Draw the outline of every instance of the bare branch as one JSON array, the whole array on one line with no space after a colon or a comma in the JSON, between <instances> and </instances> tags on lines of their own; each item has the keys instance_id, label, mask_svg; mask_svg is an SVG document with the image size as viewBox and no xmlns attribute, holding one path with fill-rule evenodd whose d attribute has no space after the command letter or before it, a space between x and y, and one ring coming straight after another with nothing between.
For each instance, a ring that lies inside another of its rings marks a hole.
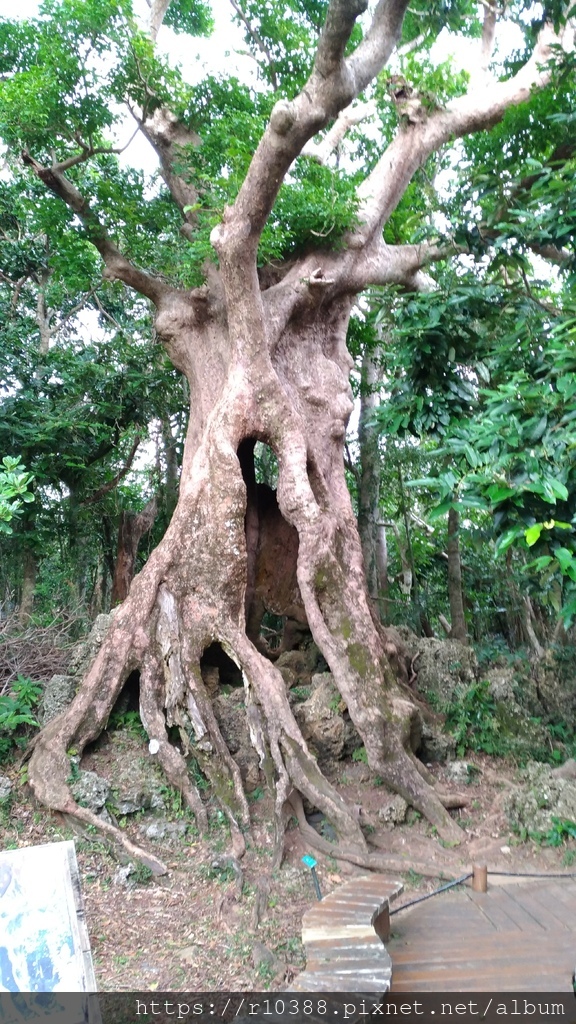
<instances>
[{"instance_id":1,"label":"bare branch","mask_svg":"<svg viewBox=\"0 0 576 1024\"><path fill-rule=\"evenodd\" d=\"M278 91L279 85L275 69L275 65L270 50L260 36L256 29L252 26L240 4L237 0L230 0L231 5L239 18L245 26L249 35L253 40L255 44L264 56L267 62L270 73L270 78L272 86L275 92Z\"/></svg>"},{"instance_id":2,"label":"bare branch","mask_svg":"<svg viewBox=\"0 0 576 1024\"><path fill-rule=\"evenodd\" d=\"M300 155L309 157L324 165L328 162L329 157L339 146L349 129L365 120L374 116L376 108L374 103L369 102L355 106L350 106L341 111L332 127L318 143L314 143L310 140L303 148Z\"/></svg>"},{"instance_id":3,"label":"bare branch","mask_svg":"<svg viewBox=\"0 0 576 1024\"><path fill-rule=\"evenodd\" d=\"M10 287L14 289L12 295L10 302L10 318L13 318L15 314L22 289L26 282L31 275L27 274L15 281L0 270L0 280L2 281Z\"/></svg>"},{"instance_id":4,"label":"bare branch","mask_svg":"<svg viewBox=\"0 0 576 1024\"><path fill-rule=\"evenodd\" d=\"M427 291L431 286L430 279L421 273L422 269L430 263L439 261L464 250L455 246L440 246L429 241L412 245L390 246L381 241L379 245L365 248L357 255L352 265L348 267L342 277L341 287L356 293L371 285L397 284L410 290Z\"/></svg>"},{"instance_id":5,"label":"bare branch","mask_svg":"<svg viewBox=\"0 0 576 1024\"><path fill-rule=\"evenodd\" d=\"M151 11L149 21L149 34L152 41L156 42L157 37L165 16L167 10L169 6L170 0L149 0L149 4Z\"/></svg>"},{"instance_id":6,"label":"bare branch","mask_svg":"<svg viewBox=\"0 0 576 1024\"><path fill-rule=\"evenodd\" d=\"M200 137L194 132L190 131L166 108L160 108L155 111L153 116L140 125L141 129L155 151L159 159L162 176L174 200L179 208L185 223L181 232L190 238L198 216L188 207L195 207L199 198L198 191L175 170L178 161L183 162L186 158L186 148L196 148L200 143Z\"/></svg>"},{"instance_id":7,"label":"bare branch","mask_svg":"<svg viewBox=\"0 0 576 1024\"><path fill-rule=\"evenodd\" d=\"M233 207L226 211L221 225L214 229L212 240L221 257L225 249L230 258L235 250L245 265L247 259L254 260L260 235L288 169L307 141L348 105L381 69L393 50L400 35L403 16L409 0L379 0L371 28L351 58L344 59L345 48L357 18L366 8L368 0L330 0L325 25L321 35L312 74L302 92L292 101L279 101L273 109L269 124L260 142Z\"/></svg>"},{"instance_id":8,"label":"bare branch","mask_svg":"<svg viewBox=\"0 0 576 1024\"><path fill-rule=\"evenodd\" d=\"M483 27L481 41L481 51L480 66L482 71L488 71L494 45L497 19L497 4L496 0L483 0L484 12Z\"/></svg>"},{"instance_id":9,"label":"bare branch","mask_svg":"<svg viewBox=\"0 0 576 1024\"><path fill-rule=\"evenodd\" d=\"M429 33L423 32L409 42L397 48L397 54L400 58L406 56L416 51L426 40Z\"/></svg>"},{"instance_id":10,"label":"bare branch","mask_svg":"<svg viewBox=\"0 0 576 1024\"><path fill-rule=\"evenodd\" d=\"M124 146L120 147L94 147L85 145L80 138L76 137L81 149L81 153L72 156L63 161L52 164L52 171L62 173L74 166L86 162L95 155L118 155L124 152L134 139L139 129L139 125Z\"/></svg>"},{"instance_id":11,"label":"bare branch","mask_svg":"<svg viewBox=\"0 0 576 1024\"><path fill-rule=\"evenodd\" d=\"M400 38L404 15L408 6L408 0L379 0L371 25L360 44L348 60L347 65L354 81L354 95L358 95L379 73L388 61Z\"/></svg>"},{"instance_id":12,"label":"bare branch","mask_svg":"<svg viewBox=\"0 0 576 1024\"><path fill-rule=\"evenodd\" d=\"M325 80L341 70L345 49L357 19L367 8L369 0L331 0L328 9L325 23L319 42L315 60L315 70Z\"/></svg>"},{"instance_id":13,"label":"bare branch","mask_svg":"<svg viewBox=\"0 0 576 1024\"><path fill-rule=\"evenodd\" d=\"M156 278L150 276L133 265L127 258L123 256L108 236L105 229L87 201L78 190L60 171L44 167L25 151L22 155L23 163L32 168L39 179L79 217L85 228L89 239L101 255L106 265L104 276L110 280L119 279L150 299L158 306L163 297L174 290Z\"/></svg>"},{"instance_id":14,"label":"bare branch","mask_svg":"<svg viewBox=\"0 0 576 1024\"><path fill-rule=\"evenodd\" d=\"M106 494L115 489L131 468L136 453L141 441L141 437L137 434L131 449L126 461L123 467L110 482L104 485L85 499L81 504L84 505L96 503L102 499Z\"/></svg>"},{"instance_id":15,"label":"bare branch","mask_svg":"<svg viewBox=\"0 0 576 1024\"><path fill-rule=\"evenodd\" d=\"M351 244L359 248L380 236L383 227L398 204L414 174L432 153L437 151L449 141L467 134L485 129L500 121L509 108L528 100L533 89L541 89L550 82L553 71L554 47L564 42L565 47L572 45L572 32L569 26L565 31L566 40L556 34L552 26L547 23L542 29L531 57L515 76L503 83L492 79L481 90L473 89L465 95L452 100L446 107L429 114L423 108L402 126L374 169L358 191L361 202L360 219L361 225L351 238Z\"/></svg>"}]
</instances>

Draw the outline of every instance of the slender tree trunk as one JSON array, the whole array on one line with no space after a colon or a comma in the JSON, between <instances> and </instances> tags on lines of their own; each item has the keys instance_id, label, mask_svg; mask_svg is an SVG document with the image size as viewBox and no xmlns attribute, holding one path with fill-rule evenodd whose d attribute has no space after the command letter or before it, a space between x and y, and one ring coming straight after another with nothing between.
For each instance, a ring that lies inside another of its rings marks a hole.
<instances>
[{"instance_id":1,"label":"slender tree trunk","mask_svg":"<svg viewBox=\"0 0 576 1024\"><path fill-rule=\"evenodd\" d=\"M369 595L376 613L383 622L386 618L388 582L387 573L387 548L385 528L381 521L380 502L380 486L381 468L379 446L379 433L372 419L378 400L376 389L379 380L378 353L365 351L362 364L360 410L358 430L358 440L360 452L359 490L358 499L358 523Z\"/></svg>"},{"instance_id":2,"label":"slender tree trunk","mask_svg":"<svg viewBox=\"0 0 576 1024\"><path fill-rule=\"evenodd\" d=\"M534 614L531 600L529 596L525 596L522 600L523 618L523 623L527 639L530 647L535 657L539 660L544 657L545 651L539 640L534 627Z\"/></svg>"},{"instance_id":3,"label":"slender tree trunk","mask_svg":"<svg viewBox=\"0 0 576 1024\"><path fill-rule=\"evenodd\" d=\"M151 529L155 519L157 510L157 500L155 496L150 500L142 511L137 514L122 512L119 525L117 554L112 584L111 606L114 607L126 599L134 575L136 559L141 538Z\"/></svg>"},{"instance_id":4,"label":"slender tree trunk","mask_svg":"<svg viewBox=\"0 0 576 1024\"><path fill-rule=\"evenodd\" d=\"M459 513L457 509L450 508L448 515L448 539L447 544L448 566L448 591L451 619L450 637L467 643L467 630L464 609L464 603L462 585L462 575L459 542Z\"/></svg>"},{"instance_id":5,"label":"slender tree trunk","mask_svg":"<svg viewBox=\"0 0 576 1024\"><path fill-rule=\"evenodd\" d=\"M166 463L165 488L166 515L169 522L176 507L178 497L179 475L179 468L177 454L177 446L171 428L169 419L162 420L162 438Z\"/></svg>"},{"instance_id":6,"label":"slender tree trunk","mask_svg":"<svg viewBox=\"0 0 576 1024\"><path fill-rule=\"evenodd\" d=\"M30 548L24 548L21 594L18 615L19 624L26 627L30 621L33 609L35 597L37 572L38 567L36 556Z\"/></svg>"}]
</instances>

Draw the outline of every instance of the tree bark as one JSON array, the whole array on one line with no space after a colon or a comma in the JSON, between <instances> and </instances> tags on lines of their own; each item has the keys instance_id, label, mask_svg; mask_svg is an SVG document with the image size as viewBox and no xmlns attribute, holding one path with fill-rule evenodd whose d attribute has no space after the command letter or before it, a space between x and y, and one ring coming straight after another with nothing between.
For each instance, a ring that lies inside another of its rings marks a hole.
<instances>
[{"instance_id":1,"label":"tree bark","mask_svg":"<svg viewBox=\"0 0 576 1024\"><path fill-rule=\"evenodd\" d=\"M459 513L457 509L451 508L448 514L448 537L447 544L448 566L448 591L451 619L450 637L467 643L467 628L465 619L459 539L459 530L460 526Z\"/></svg>"},{"instance_id":2,"label":"tree bark","mask_svg":"<svg viewBox=\"0 0 576 1024\"><path fill-rule=\"evenodd\" d=\"M352 809L321 774L293 716L281 674L259 650L247 632L246 595L252 573L249 554L254 548L254 531L292 531L292 574L284 564L280 586L260 588L265 608L286 615L298 600L364 743L371 767L434 823L442 835L453 840L461 834L410 748L418 711L396 681L386 657L384 636L373 619L366 591L361 545L345 479L343 453L345 427L353 405L348 376L352 361L344 344L351 300L341 297L328 306L314 303L269 346L255 348L256 327L247 322L240 334L228 310L197 295L168 302L157 316L156 327L175 363L186 373L191 385L191 405L178 504L165 536L131 586L127 599L117 610L106 639L72 706L38 735L30 762L29 781L37 796L48 805L95 824L93 814L75 805L68 787L68 748L82 749L102 731L127 675L139 668L142 720L166 774L180 788L202 824L206 814L187 770L186 757L192 750L229 816L237 852L242 850L249 814L238 768L223 741L199 667L204 650L217 641L243 672L247 720L265 778L275 795L278 836L277 859L282 855L283 805L294 788L325 813L340 836L340 849L367 856L365 840ZM256 438L268 443L278 458L279 477L274 514L251 518L246 468L241 465ZM178 727L184 755L169 741L168 728Z\"/></svg>"}]
</instances>

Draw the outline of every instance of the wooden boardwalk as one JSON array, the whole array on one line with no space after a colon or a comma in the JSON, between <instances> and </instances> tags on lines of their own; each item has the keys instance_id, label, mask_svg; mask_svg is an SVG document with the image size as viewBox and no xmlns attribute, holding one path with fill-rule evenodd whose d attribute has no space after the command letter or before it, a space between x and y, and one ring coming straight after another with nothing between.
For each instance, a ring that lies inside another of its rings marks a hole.
<instances>
[{"instance_id":1,"label":"wooden boardwalk","mask_svg":"<svg viewBox=\"0 0 576 1024\"><path fill-rule=\"evenodd\" d=\"M576 964L576 879L540 879L519 883L495 884L489 876L489 891L484 894L474 893L468 886L440 895L391 917L392 937L386 945L392 960L392 992L487 992L571 992Z\"/></svg>"}]
</instances>

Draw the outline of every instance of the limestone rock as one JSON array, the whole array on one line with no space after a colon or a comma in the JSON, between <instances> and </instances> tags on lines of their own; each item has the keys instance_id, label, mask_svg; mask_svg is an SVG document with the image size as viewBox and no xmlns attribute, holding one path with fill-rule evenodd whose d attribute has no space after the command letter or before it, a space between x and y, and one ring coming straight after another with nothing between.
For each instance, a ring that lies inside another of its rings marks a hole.
<instances>
[{"instance_id":1,"label":"limestone rock","mask_svg":"<svg viewBox=\"0 0 576 1024\"><path fill-rule=\"evenodd\" d=\"M141 826L140 831L149 839L156 840L160 840L168 838L182 838L186 833L188 827L186 822L182 820L174 821L169 821L165 819L157 819L149 824Z\"/></svg>"},{"instance_id":2,"label":"limestone rock","mask_svg":"<svg viewBox=\"0 0 576 1024\"><path fill-rule=\"evenodd\" d=\"M382 807L378 810L378 816L381 821L392 826L405 823L408 809L408 803L398 794L390 797Z\"/></svg>"},{"instance_id":3,"label":"limestone rock","mask_svg":"<svg viewBox=\"0 0 576 1024\"><path fill-rule=\"evenodd\" d=\"M220 694L212 703L214 713L224 739L239 768L243 783L247 792L252 792L258 787L261 781L261 775L258 755L251 741L247 723L243 688L236 688L229 693Z\"/></svg>"},{"instance_id":4,"label":"limestone rock","mask_svg":"<svg viewBox=\"0 0 576 1024\"><path fill-rule=\"evenodd\" d=\"M283 669L289 669L295 681L296 685L309 685L311 676L315 669L317 664L317 654L315 650L306 649L300 650L295 649L290 651L283 652L278 658L275 663L276 667L283 673Z\"/></svg>"},{"instance_id":5,"label":"limestone rock","mask_svg":"<svg viewBox=\"0 0 576 1024\"><path fill-rule=\"evenodd\" d=\"M423 718L421 725L421 742L418 752L420 759L426 762L444 762L455 758L456 743L453 737L443 729L442 724L431 721Z\"/></svg>"},{"instance_id":6,"label":"limestone rock","mask_svg":"<svg viewBox=\"0 0 576 1024\"><path fill-rule=\"evenodd\" d=\"M116 797L114 803L115 809L118 814L123 816L136 813L142 810L147 810L151 808L152 804L152 794L142 790L120 792ZM162 800L161 807L165 804Z\"/></svg>"},{"instance_id":7,"label":"limestone rock","mask_svg":"<svg viewBox=\"0 0 576 1024\"><path fill-rule=\"evenodd\" d=\"M415 686L418 692L425 698L442 706L451 702L462 684L469 685L475 681L478 668L476 656L472 648L456 640L442 640L434 638L417 637L408 630L398 629L399 633L414 662L414 669L417 675Z\"/></svg>"},{"instance_id":8,"label":"limestone rock","mask_svg":"<svg viewBox=\"0 0 576 1024\"><path fill-rule=\"evenodd\" d=\"M2 774L0 777L0 802L6 800L10 795L13 789L13 785L10 779L6 776Z\"/></svg>"},{"instance_id":9,"label":"limestone rock","mask_svg":"<svg viewBox=\"0 0 576 1024\"><path fill-rule=\"evenodd\" d=\"M101 614L97 616L87 637L76 646L68 667L69 674L78 677L82 677L93 661L97 654L107 633L113 617L114 611L109 614Z\"/></svg>"},{"instance_id":10,"label":"limestone rock","mask_svg":"<svg viewBox=\"0 0 576 1024\"><path fill-rule=\"evenodd\" d=\"M346 737L343 717L338 712L340 697L330 673L314 676L315 683L313 691L308 699L294 708L294 715L301 729L304 738L320 761L337 760L342 756Z\"/></svg>"},{"instance_id":11,"label":"limestone rock","mask_svg":"<svg viewBox=\"0 0 576 1024\"><path fill-rule=\"evenodd\" d=\"M90 771L80 771L79 776L70 787L75 800L79 805L83 806L96 813L100 812L105 805L110 796L111 788L109 783L94 772Z\"/></svg>"},{"instance_id":12,"label":"limestone rock","mask_svg":"<svg viewBox=\"0 0 576 1024\"><path fill-rule=\"evenodd\" d=\"M521 833L545 833L554 827L554 820L576 822L576 781L572 779L562 778L547 764L532 762L521 772L521 787L509 794L505 803L505 811L512 828Z\"/></svg>"},{"instance_id":13,"label":"limestone rock","mask_svg":"<svg viewBox=\"0 0 576 1024\"><path fill-rule=\"evenodd\" d=\"M258 941L254 941L252 947L252 964L257 969L264 965L270 969L275 967L277 961L274 953L270 950L262 943Z\"/></svg>"},{"instance_id":14,"label":"limestone rock","mask_svg":"<svg viewBox=\"0 0 576 1024\"><path fill-rule=\"evenodd\" d=\"M40 711L40 718L42 726L65 710L74 698L77 686L77 679L71 675L53 675L44 688Z\"/></svg>"},{"instance_id":15,"label":"limestone rock","mask_svg":"<svg viewBox=\"0 0 576 1024\"><path fill-rule=\"evenodd\" d=\"M495 666L484 673L483 676L489 683L490 694L496 701L509 700L515 700L515 692L516 676L515 669L511 666Z\"/></svg>"},{"instance_id":16,"label":"limestone rock","mask_svg":"<svg viewBox=\"0 0 576 1024\"><path fill-rule=\"evenodd\" d=\"M470 782L472 773L470 764L463 760L454 760L447 765L445 770L448 778L453 782L457 784L467 784Z\"/></svg>"}]
</instances>

